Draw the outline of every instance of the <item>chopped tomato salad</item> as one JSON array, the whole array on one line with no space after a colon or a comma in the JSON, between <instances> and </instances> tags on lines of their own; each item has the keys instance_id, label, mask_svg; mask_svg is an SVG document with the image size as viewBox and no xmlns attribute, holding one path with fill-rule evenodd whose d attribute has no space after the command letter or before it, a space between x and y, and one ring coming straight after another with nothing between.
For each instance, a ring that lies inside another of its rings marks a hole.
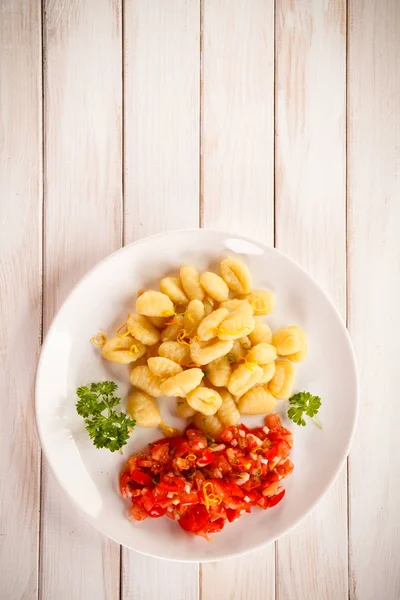
<instances>
[{"instance_id":1,"label":"chopped tomato salad","mask_svg":"<svg viewBox=\"0 0 400 600\"><path fill-rule=\"evenodd\" d=\"M290 431L282 427L279 415L272 414L265 417L265 427L250 429L243 424L227 427L221 435L221 443L216 442L194 427L190 425L183 435L162 439L151 444L147 450L130 457L120 476L120 490L123 497L131 499L130 516L137 521L165 516L176 521L186 531L205 537L222 529L227 521L233 522L256 506L265 510L276 505L283 499L285 492L281 481L292 473L293 465L289 457L293 444L293 437Z\"/></svg>"}]
</instances>

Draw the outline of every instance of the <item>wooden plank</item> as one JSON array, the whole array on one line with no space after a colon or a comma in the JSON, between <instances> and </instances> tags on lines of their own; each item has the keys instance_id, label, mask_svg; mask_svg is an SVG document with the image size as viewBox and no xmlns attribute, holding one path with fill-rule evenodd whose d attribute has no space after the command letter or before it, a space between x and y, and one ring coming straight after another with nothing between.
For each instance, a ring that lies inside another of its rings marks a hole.
<instances>
[{"instance_id":1,"label":"wooden plank","mask_svg":"<svg viewBox=\"0 0 400 600\"><path fill-rule=\"evenodd\" d=\"M349 204L348 229L350 286L349 291L349 328L355 344L361 384L359 421L350 458L350 597L354 600L397 600L400 596L399 514L400 484L397 474L400 470L400 417L396 392L398 369L396 355L400 329L398 310L400 299L400 243L399 234L400 212L400 82L399 70L400 52L400 3L396 0L352 0L349 5L348 120L348 200ZM377 426L377 403L385 407L381 418L384 423L384 434Z\"/></svg>"},{"instance_id":2,"label":"wooden plank","mask_svg":"<svg viewBox=\"0 0 400 600\"><path fill-rule=\"evenodd\" d=\"M129 242L164 230L199 226L199 156L200 88L199 81L200 59L200 0L126 0L124 20L125 126L125 242ZM198 598L198 564L188 565L155 560L123 548L122 595L123 599L194 600Z\"/></svg>"},{"instance_id":3,"label":"wooden plank","mask_svg":"<svg viewBox=\"0 0 400 600\"><path fill-rule=\"evenodd\" d=\"M346 302L346 193L345 160L346 120L346 0L310 1L279 0L277 4L276 79L276 245L311 272L331 297L344 318ZM343 469L338 481L318 507L295 531L277 543L277 597L281 600L308 600L313 597L322 600L345 599L348 593L347 508L346 469Z\"/></svg>"},{"instance_id":4,"label":"wooden plank","mask_svg":"<svg viewBox=\"0 0 400 600\"><path fill-rule=\"evenodd\" d=\"M46 331L52 317L69 290L89 268L120 245L122 204L121 197L121 147L122 87L121 74L122 60L121 9L120 0L72 0L62 3L55 0L48 0L45 4L44 37L45 135L45 258L44 323ZM119 590L119 547L89 526L69 503L44 462L42 485L41 570L41 598L76 599L118 598Z\"/></svg>"},{"instance_id":5,"label":"wooden plank","mask_svg":"<svg viewBox=\"0 0 400 600\"><path fill-rule=\"evenodd\" d=\"M274 108L274 3L261 0L205 0L203 18L203 115L202 160L203 182L203 225L248 235L272 246L274 234L273 184ZM223 598L238 600L245 597L254 600L269 600L273 597L275 572L274 561L274 546L270 545L263 550L232 561L202 565L202 599Z\"/></svg>"},{"instance_id":6,"label":"wooden plank","mask_svg":"<svg viewBox=\"0 0 400 600\"><path fill-rule=\"evenodd\" d=\"M1 360L0 381L0 492L1 501L0 518L0 577L2 598L37 599L38 557L37 546L39 522L40 455L35 425L33 393L35 372L41 337L41 222L42 200L42 114L41 91L41 14L39 0L27 3L22 0L4 0L0 5L0 286L0 356Z\"/></svg>"}]
</instances>

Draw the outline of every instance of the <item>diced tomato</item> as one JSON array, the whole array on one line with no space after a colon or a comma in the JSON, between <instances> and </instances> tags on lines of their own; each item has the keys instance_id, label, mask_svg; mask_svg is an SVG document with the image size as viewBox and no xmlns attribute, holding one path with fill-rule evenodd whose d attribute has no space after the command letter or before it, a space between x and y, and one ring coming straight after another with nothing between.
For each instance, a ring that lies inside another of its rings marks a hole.
<instances>
[{"instance_id":1,"label":"diced tomato","mask_svg":"<svg viewBox=\"0 0 400 600\"><path fill-rule=\"evenodd\" d=\"M276 413L268 415L265 418L265 423L267 427L271 430L281 429L282 427L280 416Z\"/></svg>"},{"instance_id":2,"label":"diced tomato","mask_svg":"<svg viewBox=\"0 0 400 600\"><path fill-rule=\"evenodd\" d=\"M203 433L196 429L188 429L186 432L187 438L188 436L189 443L191 447L194 452L201 452L205 450L208 444L206 436Z\"/></svg>"},{"instance_id":3,"label":"diced tomato","mask_svg":"<svg viewBox=\"0 0 400 600\"><path fill-rule=\"evenodd\" d=\"M199 503L199 495L197 492L193 492L185 493L185 492L180 495L180 502L181 506L184 505L190 505Z\"/></svg>"},{"instance_id":4,"label":"diced tomato","mask_svg":"<svg viewBox=\"0 0 400 600\"><path fill-rule=\"evenodd\" d=\"M197 460L197 466L201 468L206 466L214 461L214 455L211 451L207 450L206 451L202 453L200 457Z\"/></svg>"},{"instance_id":5,"label":"diced tomato","mask_svg":"<svg viewBox=\"0 0 400 600\"><path fill-rule=\"evenodd\" d=\"M224 526L224 519L220 518L219 518L214 521L210 522L202 529L202 533L207 534L215 533L221 531Z\"/></svg>"},{"instance_id":6,"label":"diced tomato","mask_svg":"<svg viewBox=\"0 0 400 600\"><path fill-rule=\"evenodd\" d=\"M226 443L230 443L233 439L237 439L239 435L237 426L228 426L222 433L220 437L221 437L222 441Z\"/></svg>"},{"instance_id":7,"label":"diced tomato","mask_svg":"<svg viewBox=\"0 0 400 600\"><path fill-rule=\"evenodd\" d=\"M158 485L158 487L170 492L177 492L184 489L185 485L185 481L182 477L178 477L166 475L162 479Z\"/></svg>"},{"instance_id":8,"label":"diced tomato","mask_svg":"<svg viewBox=\"0 0 400 600\"><path fill-rule=\"evenodd\" d=\"M294 468L294 466L291 460L289 459L283 463L279 464L276 468L277 473L284 478L288 477L292 472Z\"/></svg>"},{"instance_id":9,"label":"diced tomato","mask_svg":"<svg viewBox=\"0 0 400 600\"><path fill-rule=\"evenodd\" d=\"M132 504L132 505L130 509L130 515L134 520L141 521L147 518L147 516L148 516L146 512L142 507L137 504Z\"/></svg>"},{"instance_id":10,"label":"diced tomato","mask_svg":"<svg viewBox=\"0 0 400 600\"><path fill-rule=\"evenodd\" d=\"M167 440L161 440L152 444L151 449L151 455L153 459L162 463L167 461L169 457L169 452L170 442Z\"/></svg>"},{"instance_id":11,"label":"diced tomato","mask_svg":"<svg viewBox=\"0 0 400 600\"><path fill-rule=\"evenodd\" d=\"M137 469L134 469L130 474L130 478L137 483L144 486L150 486L152 483L152 477L151 477L147 474Z\"/></svg>"},{"instance_id":12,"label":"diced tomato","mask_svg":"<svg viewBox=\"0 0 400 600\"><path fill-rule=\"evenodd\" d=\"M214 447L208 447L206 436L191 424L184 434L155 442L146 450L129 458L119 480L121 495L131 500L130 517L139 521L148 517L155 518L165 516L178 522L184 530L208 538L208 534L220 531L227 520L232 522L245 513L251 512L252 507L258 507L265 510L278 504L284 496L285 491L281 486L281 480L292 473L293 463L288 459L293 443L293 437L290 431L282 427L279 415L267 415L266 420L268 429L256 428L251 430L243 425L228 427L221 435L226 446L216 452Z\"/></svg>"},{"instance_id":13,"label":"diced tomato","mask_svg":"<svg viewBox=\"0 0 400 600\"><path fill-rule=\"evenodd\" d=\"M187 531L194 533L197 533L205 527L209 520L209 515L207 510L204 505L198 504L194 506L189 508L185 515L182 516L178 522L181 527Z\"/></svg>"},{"instance_id":14,"label":"diced tomato","mask_svg":"<svg viewBox=\"0 0 400 600\"><path fill-rule=\"evenodd\" d=\"M165 507L161 507L160 505L156 504L148 511L150 517L155 518L157 518L163 516L167 512L167 508Z\"/></svg>"},{"instance_id":15,"label":"diced tomato","mask_svg":"<svg viewBox=\"0 0 400 600\"><path fill-rule=\"evenodd\" d=\"M272 507L278 504L283 498L285 494L285 490L284 488L281 492L275 495L271 498L269 500L269 507Z\"/></svg>"}]
</instances>

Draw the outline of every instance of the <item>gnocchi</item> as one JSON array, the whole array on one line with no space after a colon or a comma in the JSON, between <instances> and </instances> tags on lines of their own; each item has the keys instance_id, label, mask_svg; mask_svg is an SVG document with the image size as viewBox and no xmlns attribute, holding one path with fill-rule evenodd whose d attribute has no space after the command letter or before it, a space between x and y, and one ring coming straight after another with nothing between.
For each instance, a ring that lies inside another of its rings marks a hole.
<instances>
[{"instance_id":1,"label":"gnocchi","mask_svg":"<svg viewBox=\"0 0 400 600\"><path fill-rule=\"evenodd\" d=\"M197 413L194 417L193 421L196 427L216 440L218 440L220 436L225 428L225 425L221 422L216 414L205 416L201 413Z\"/></svg>"},{"instance_id":2,"label":"gnocchi","mask_svg":"<svg viewBox=\"0 0 400 600\"><path fill-rule=\"evenodd\" d=\"M216 359L208 364L206 373L208 378L212 385L216 387L227 387L231 373L231 369L229 359L227 355L221 357Z\"/></svg>"},{"instance_id":3,"label":"gnocchi","mask_svg":"<svg viewBox=\"0 0 400 600\"><path fill-rule=\"evenodd\" d=\"M164 378L171 377L183 371L182 367L177 363L173 361L168 358L162 357L156 356L158 357L152 357L148 359L148 365L151 372L159 377Z\"/></svg>"},{"instance_id":4,"label":"gnocchi","mask_svg":"<svg viewBox=\"0 0 400 600\"><path fill-rule=\"evenodd\" d=\"M228 310L224 308L220 308L213 311L202 320L198 327L197 332L198 337L202 341L208 341L217 336L218 332L219 326L229 314Z\"/></svg>"},{"instance_id":5,"label":"gnocchi","mask_svg":"<svg viewBox=\"0 0 400 600\"><path fill-rule=\"evenodd\" d=\"M235 396L241 396L245 393L259 381L263 375L263 371L261 367L257 365L250 365L244 364L238 366L231 374L228 385L228 389L231 394Z\"/></svg>"},{"instance_id":6,"label":"gnocchi","mask_svg":"<svg viewBox=\"0 0 400 600\"><path fill-rule=\"evenodd\" d=\"M223 424L227 426L236 425L240 420L240 413L236 404L231 394L225 389L221 389L219 393L222 399L222 404L218 411L217 415L220 420Z\"/></svg>"},{"instance_id":7,"label":"gnocchi","mask_svg":"<svg viewBox=\"0 0 400 600\"><path fill-rule=\"evenodd\" d=\"M204 290L200 283L200 278L199 274L197 270L193 265L187 265L180 268L180 277L183 288L187 296L191 300L196 300L203 301L205 294Z\"/></svg>"},{"instance_id":8,"label":"gnocchi","mask_svg":"<svg viewBox=\"0 0 400 600\"><path fill-rule=\"evenodd\" d=\"M141 427L155 427L161 424L161 416L157 405L152 397L147 393L141 390L135 390L128 396L127 409L131 417L135 420L137 425Z\"/></svg>"},{"instance_id":9,"label":"gnocchi","mask_svg":"<svg viewBox=\"0 0 400 600\"><path fill-rule=\"evenodd\" d=\"M189 299L186 294L184 290L181 282L179 278L173 277L166 277L161 280L160 285L161 292L169 297L174 304L181 304L186 305L189 303Z\"/></svg>"},{"instance_id":10,"label":"gnocchi","mask_svg":"<svg viewBox=\"0 0 400 600\"><path fill-rule=\"evenodd\" d=\"M252 284L252 279L251 274L247 266L239 260L234 258L226 258L221 262L220 267L221 276L232 291L241 294L246 294L250 292Z\"/></svg>"},{"instance_id":11,"label":"gnocchi","mask_svg":"<svg viewBox=\"0 0 400 600\"><path fill-rule=\"evenodd\" d=\"M219 302L223 301L228 299L229 293L229 289L227 285L223 279L215 273L209 272L204 272L200 277L200 282L207 294L213 299Z\"/></svg>"},{"instance_id":12,"label":"gnocchi","mask_svg":"<svg viewBox=\"0 0 400 600\"><path fill-rule=\"evenodd\" d=\"M130 380L133 386L138 388L143 391L156 398L161 397L163 394L160 387L161 383L161 379L157 375L153 374L147 365L144 365L133 368L130 375Z\"/></svg>"},{"instance_id":13,"label":"gnocchi","mask_svg":"<svg viewBox=\"0 0 400 600\"><path fill-rule=\"evenodd\" d=\"M303 346L304 342L303 332L299 327L295 326L290 326L276 332L273 336L272 343L276 348L277 352L280 356L284 356L294 354L300 351Z\"/></svg>"},{"instance_id":14,"label":"gnocchi","mask_svg":"<svg viewBox=\"0 0 400 600\"><path fill-rule=\"evenodd\" d=\"M112 338L105 343L102 348L102 354L105 359L122 364L129 364L141 358L146 352L146 346L130 335L125 335L122 337L116 337Z\"/></svg>"},{"instance_id":15,"label":"gnocchi","mask_svg":"<svg viewBox=\"0 0 400 600\"><path fill-rule=\"evenodd\" d=\"M139 290L136 302L136 312L129 315L126 324L117 330L117 335L108 339L104 331L91 341L100 348L104 359L122 364L132 364L130 379L133 389L128 398L128 411L140 426L147 427L163 426L157 401L163 395L177 398L176 413L180 418L191 419L198 428L217 439L225 427L240 423L240 415L266 414L274 410L277 400L289 398L292 393L295 376L295 364L304 360L307 355L308 345L306 333L295 324L273 333L269 325L259 317L272 313L275 303L275 295L267 289L254 289L250 269L237 257L225 257L220 264L220 275L210 271L199 272L194 265L183 265L176 276L166 276L160 280L160 292L153 289Z\"/></svg>"},{"instance_id":16,"label":"gnocchi","mask_svg":"<svg viewBox=\"0 0 400 600\"><path fill-rule=\"evenodd\" d=\"M295 369L292 363L288 360L282 359L278 359L275 363L275 373L268 384L268 388L272 395L279 399L285 399L291 397L295 374Z\"/></svg>"},{"instance_id":17,"label":"gnocchi","mask_svg":"<svg viewBox=\"0 0 400 600\"><path fill-rule=\"evenodd\" d=\"M179 398L178 396L177 401L177 406L176 411L177 415L181 418L185 418L185 419L193 417L196 413L196 411L191 407L190 407L185 398Z\"/></svg>"},{"instance_id":18,"label":"gnocchi","mask_svg":"<svg viewBox=\"0 0 400 600\"><path fill-rule=\"evenodd\" d=\"M268 324L261 321L256 321L255 327L253 331L248 336L251 343L254 346L260 343L265 343L272 344L272 332Z\"/></svg>"},{"instance_id":19,"label":"gnocchi","mask_svg":"<svg viewBox=\"0 0 400 600\"><path fill-rule=\"evenodd\" d=\"M162 394L172 397L180 396L181 397L186 397L188 393L197 387L200 383L203 377L203 371L198 368L190 368L167 379L166 381L162 382L160 386Z\"/></svg>"},{"instance_id":20,"label":"gnocchi","mask_svg":"<svg viewBox=\"0 0 400 600\"><path fill-rule=\"evenodd\" d=\"M136 299L136 312L142 315L153 317L166 317L174 315L174 305L170 298L166 295L164 293L152 290L147 290Z\"/></svg>"},{"instance_id":21,"label":"gnocchi","mask_svg":"<svg viewBox=\"0 0 400 600\"><path fill-rule=\"evenodd\" d=\"M220 395L216 390L202 386L198 386L187 394L186 398L189 405L192 409L205 415L211 415L216 413L221 406L222 402L222 399Z\"/></svg>"},{"instance_id":22,"label":"gnocchi","mask_svg":"<svg viewBox=\"0 0 400 600\"><path fill-rule=\"evenodd\" d=\"M272 394L267 391L264 387L258 386L247 391L240 399L238 405L238 409L242 415L250 415L267 414L275 409L276 404L276 400Z\"/></svg>"},{"instance_id":23,"label":"gnocchi","mask_svg":"<svg viewBox=\"0 0 400 600\"><path fill-rule=\"evenodd\" d=\"M268 290L261 290L252 290L248 296L246 296L247 299L254 311L254 315L258 316L265 315L272 313L275 305L275 296L272 292Z\"/></svg>"},{"instance_id":24,"label":"gnocchi","mask_svg":"<svg viewBox=\"0 0 400 600\"><path fill-rule=\"evenodd\" d=\"M147 346L151 346L156 344L160 339L160 334L158 330L155 326L151 324L145 316L137 314L132 314L134 315L129 315L126 326L127 331L131 333L135 338Z\"/></svg>"},{"instance_id":25,"label":"gnocchi","mask_svg":"<svg viewBox=\"0 0 400 600\"><path fill-rule=\"evenodd\" d=\"M188 336L194 336L198 329L199 324L201 323L204 318L205 314L205 310L204 305L199 299L195 299L190 301L184 315L183 320L183 327L185 331Z\"/></svg>"}]
</instances>

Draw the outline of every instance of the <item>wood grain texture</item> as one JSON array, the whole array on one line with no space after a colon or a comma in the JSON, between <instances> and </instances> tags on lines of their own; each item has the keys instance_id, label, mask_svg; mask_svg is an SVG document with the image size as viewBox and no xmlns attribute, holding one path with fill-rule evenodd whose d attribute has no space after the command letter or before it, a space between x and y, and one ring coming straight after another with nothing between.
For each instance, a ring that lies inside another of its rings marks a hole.
<instances>
[{"instance_id":1,"label":"wood grain texture","mask_svg":"<svg viewBox=\"0 0 400 600\"><path fill-rule=\"evenodd\" d=\"M400 417L397 390L398 385L397 342L400 335L399 309L400 299L400 82L399 69L400 47L400 3L396 0L352 0L349 5L348 116L348 196L349 208L348 231L349 257L349 328L356 347L361 385L359 421L350 458L350 596L352 600L397 600L400 596L400 520L399 513L400 487L398 475L400 468ZM383 436L377 425L377 401L385 407L381 419L385 424Z\"/></svg>"},{"instance_id":2,"label":"wood grain texture","mask_svg":"<svg viewBox=\"0 0 400 600\"><path fill-rule=\"evenodd\" d=\"M203 14L203 53L202 138L203 226L233 231L253 237L272 245L274 232L273 190L274 94L274 3L261 0L205 0ZM237 559L202 566L202 600L217 598L237 600L245 597L253 600L272 599L274 592L274 546L270 545L262 551Z\"/></svg>"},{"instance_id":3,"label":"wood grain texture","mask_svg":"<svg viewBox=\"0 0 400 600\"><path fill-rule=\"evenodd\" d=\"M124 85L125 199L125 243L165 230L199 226L199 221L200 55L200 0L126 0L124 26ZM123 549L122 560L122 598L136 600L197 600L199 591L198 580L198 566L160 561Z\"/></svg>"},{"instance_id":4,"label":"wood grain texture","mask_svg":"<svg viewBox=\"0 0 400 600\"><path fill-rule=\"evenodd\" d=\"M37 550L39 515L40 454L34 421L33 387L41 333L41 222L42 200L42 115L41 92L41 29L40 2L6 0L0 3L0 266L0 413L0 597L30 600L37 598L38 558Z\"/></svg>"},{"instance_id":5,"label":"wood grain texture","mask_svg":"<svg viewBox=\"0 0 400 600\"><path fill-rule=\"evenodd\" d=\"M344 318L346 301L346 188L345 178L346 104L346 0L310 1L277 0L276 63L276 245L310 271L331 297ZM347 505L346 469L344 469L334 487L313 512L293 533L282 538L277 544L277 599L282 600L310 600L344 600L348 593Z\"/></svg>"},{"instance_id":6,"label":"wood grain texture","mask_svg":"<svg viewBox=\"0 0 400 600\"><path fill-rule=\"evenodd\" d=\"M121 129L122 95L121 66L122 62L121 7L119 0L72 0L62 3L55 0L45 2L44 26L45 158L44 184L45 210L45 258L44 323L46 331L51 319L69 290L89 268L120 245L122 205L121 192L122 166L122 133ZM42 485L41 569L40 590L42 599L116 599L119 592L119 547L86 524L69 502L44 462Z\"/></svg>"}]
</instances>

